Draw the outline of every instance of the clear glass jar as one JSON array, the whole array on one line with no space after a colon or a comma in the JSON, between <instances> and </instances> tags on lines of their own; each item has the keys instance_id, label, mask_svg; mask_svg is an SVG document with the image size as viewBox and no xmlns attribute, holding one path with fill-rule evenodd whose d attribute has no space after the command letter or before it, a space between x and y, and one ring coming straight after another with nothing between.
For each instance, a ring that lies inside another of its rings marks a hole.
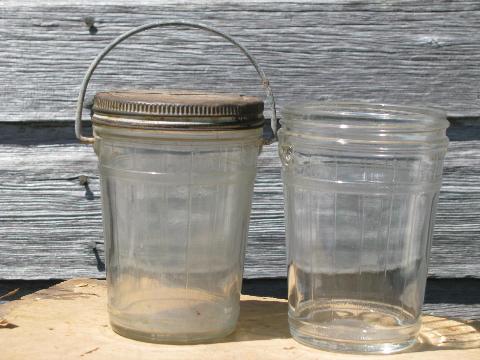
<instances>
[{"instance_id":1,"label":"clear glass jar","mask_svg":"<svg viewBox=\"0 0 480 360\"><path fill-rule=\"evenodd\" d=\"M289 321L292 336L301 343L333 351L385 353L400 351L413 344L420 328L421 307L423 302L436 205L441 184L443 161L448 142L445 131L449 124L443 112L429 109L359 103L343 103L325 102L291 106L286 109L279 134L279 152L283 164L282 173L284 183L286 228L288 255Z\"/></svg>"},{"instance_id":2,"label":"clear glass jar","mask_svg":"<svg viewBox=\"0 0 480 360\"><path fill-rule=\"evenodd\" d=\"M234 330L238 318L245 249L257 159L263 141L263 102L258 98L238 95L172 90L132 90L97 93L94 100L92 119L95 151L99 160L106 258L109 316L113 330L122 335L143 341L177 343L195 343L226 336Z\"/></svg>"}]
</instances>

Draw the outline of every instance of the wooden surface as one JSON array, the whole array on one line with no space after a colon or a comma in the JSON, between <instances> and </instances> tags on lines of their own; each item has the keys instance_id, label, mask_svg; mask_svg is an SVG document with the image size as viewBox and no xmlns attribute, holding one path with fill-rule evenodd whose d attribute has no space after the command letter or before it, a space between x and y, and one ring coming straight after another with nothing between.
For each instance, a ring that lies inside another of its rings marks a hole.
<instances>
[{"instance_id":1,"label":"wooden surface","mask_svg":"<svg viewBox=\"0 0 480 360\"><path fill-rule=\"evenodd\" d=\"M36 279L76 277L103 277L105 269L99 186L96 157L91 147L74 142L56 143L54 131L40 128L34 129L24 127L13 131L12 126L4 128L3 143L14 138L23 144L0 144L0 208L0 217L3 221L0 227L0 279ZM480 277L480 247L478 243L480 224L480 126L470 128L463 123L451 128L450 135L452 140L464 139L473 134L470 140L451 142L445 164L445 174L439 205L430 266L430 275L437 277ZM258 173L255 189L245 268L245 277L286 277L286 267L283 213L283 198L279 164L275 144L265 148L259 159ZM80 184L81 176L88 176L88 187ZM47 143L36 143L40 137ZM58 128L60 139L65 135Z\"/></svg>"},{"instance_id":2,"label":"wooden surface","mask_svg":"<svg viewBox=\"0 0 480 360\"><path fill-rule=\"evenodd\" d=\"M238 359L313 359L338 360L365 359L371 357L330 353L303 346L293 340L289 335L287 317L287 304L285 300L261 297L242 296L240 317L236 331L231 335L214 343L195 345L166 345L142 343L122 337L114 333L109 326L106 305L106 290L104 281L84 279L75 279L0 306L0 343L8 345L1 348L2 359L77 359L81 358L92 359ZM479 321L468 322L424 315L422 329L419 339L419 344L406 353L387 356L375 355L372 359L444 360L454 357L464 360L477 360L480 356L480 342Z\"/></svg>"},{"instance_id":3,"label":"wooden surface","mask_svg":"<svg viewBox=\"0 0 480 360\"><path fill-rule=\"evenodd\" d=\"M104 277L104 268L98 181L95 156L89 147L76 144L72 137L75 99L84 72L93 58L105 45L122 32L150 21L171 20L200 21L220 28L238 39L256 56L269 77L280 107L287 103L319 99L352 99L438 106L446 110L457 125L448 132L452 142L448 154L432 252L430 275L436 277L480 277L480 186L480 94L478 90L480 54L480 4L477 0L403 1L366 0L358 1L251 1L243 2L187 0L143 0L134 4L125 0L86 0L74 6L67 0L51 0L43 4L30 0L5 0L0 3L0 41L2 45L0 68L2 74L0 123L0 279L39 279L81 276ZM128 41L110 55L94 76L87 103L95 91L121 87L181 87L240 92L262 95L254 70L235 48L215 37L196 31L172 30L153 30ZM275 145L265 149L260 159L245 268L246 277L285 277L285 258L282 191ZM79 184L82 176L88 176L88 186Z\"/></svg>"}]
</instances>

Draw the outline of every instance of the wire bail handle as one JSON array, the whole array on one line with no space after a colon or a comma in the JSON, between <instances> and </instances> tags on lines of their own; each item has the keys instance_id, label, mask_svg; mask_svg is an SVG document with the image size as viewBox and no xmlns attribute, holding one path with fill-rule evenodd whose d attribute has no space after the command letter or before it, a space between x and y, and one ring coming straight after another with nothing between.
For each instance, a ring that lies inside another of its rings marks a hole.
<instances>
[{"instance_id":1,"label":"wire bail handle","mask_svg":"<svg viewBox=\"0 0 480 360\"><path fill-rule=\"evenodd\" d=\"M99 53L90 65L83 79L80 89L76 107L75 130L76 137L83 143L88 143L92 144L95 141L93 137L87 137L82 135L82 115L84 102L87 88L92 75L99 64L111 50L112 50L119 44L131 36L146 30L159 27L179 26L201 29L219 36L227 40L241 50L244 55L249 59L262 81L261 82L266 94L266 98L270 100L272 110L271 127L273 131L273 139L265 139L265 143L270 143L276 140L277 127L276 106L274 96L267 77L253 56L249 53L247 49L230 36L221 31L206 25L198 23L179 21L168 22L155 22L136 27L124 33L116 38Z\"/></svg>"}]
</instances>

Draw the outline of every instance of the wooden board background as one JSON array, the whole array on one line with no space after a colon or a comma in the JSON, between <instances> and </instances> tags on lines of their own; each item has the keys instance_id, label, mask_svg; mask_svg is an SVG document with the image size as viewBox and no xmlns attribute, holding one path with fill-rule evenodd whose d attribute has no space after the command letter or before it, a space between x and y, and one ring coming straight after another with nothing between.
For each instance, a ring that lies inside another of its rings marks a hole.
<instances>
[{"instance_id":1,"label":"wooden board background","mask_svg":"<svg viewBox=\"0 0 480 360\"><path fill-rule=\"evenodd\" d=\"M51 1L41 7L36 1L7 1L0 3L0 71L2 75L0 120L0 278L63 278L75 276L103 276L104 272L98 180L95 157L91 148L76 143L72 137L75 100L83 74L93 57L114 37L135 26L158 20L180 20L199 21L218 27L236 37L255 55L269 76L280 107L289 102L320 99L351 99L437 106L447 111L455 126L448 131L452 141L446 165L433 248L430 275L438 277L480 277L480 248L478 241L480 226L480 91L480 3L476 1L291 1L269 2L142 1L136 6L124 1L86 1L75 7L64 1ZM108 57L95 76L88 98L97 90L128 87L174 87L211 89L262 95L253 69L236 49L213 36L190 30L153 30L121 46ZM255 193L245 272L246 277L285 277L285 256L281 182L274 144L261 155ZM79 183L79 176L89 177L88 189Z\"/></svg>"},{"instance_id":2,"label":"wooden board background","mask_svg":"<svg viewBox=\"0 0 480 360\"><path fill-rule=\"evenodd\" d=\"M4 121L73 119L74 103L83 74L96 54L117 35L137 25L159 20L185 20L202 22L216 26L234 36L256 56L270 78L280 105L291 102L329 98L427 104L444 108L452 115L478 115L480 111L479 69L480 57L480 4L477 0L441 1L333 1L249 2L163 1L143 0L137 5L115 5L116 1L83 1L80 7L57 1L40 6L38 2L21 0L0 5L2 54L0 67L3 77L0 92L2 99L2 117ZM238 50L217 37L194 30L156 29L140 35L123 44L107 58L95 77L92 91L115 87L185 87L227 90L261 94L255 72Z\"/></svg>"}]
</instances>

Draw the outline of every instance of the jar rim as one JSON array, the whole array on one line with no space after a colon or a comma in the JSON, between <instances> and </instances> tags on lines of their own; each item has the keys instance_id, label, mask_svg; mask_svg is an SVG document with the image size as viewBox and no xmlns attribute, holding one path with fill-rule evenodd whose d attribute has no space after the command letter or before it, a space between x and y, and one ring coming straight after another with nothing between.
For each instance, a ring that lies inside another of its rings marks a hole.
<instances>
[{"instance_id":1,"label":"jar rim","mask_svg":"<svg viewBox=\"0 0 480 360\"><path fill-rule=\"evenodd\" d=\"M292 120L296 122L307 122L315 126L359 128L373 128L378 130L383 129L387 131L397 129L400 131L410 130L415 131L434 131L448 128L449 124L445 112L441 110L427 107L365 102L357 101L316 101L286 106L283 111L283 115L281 123L287 123L291 124Z\"/></svg>"}]
</instances>

